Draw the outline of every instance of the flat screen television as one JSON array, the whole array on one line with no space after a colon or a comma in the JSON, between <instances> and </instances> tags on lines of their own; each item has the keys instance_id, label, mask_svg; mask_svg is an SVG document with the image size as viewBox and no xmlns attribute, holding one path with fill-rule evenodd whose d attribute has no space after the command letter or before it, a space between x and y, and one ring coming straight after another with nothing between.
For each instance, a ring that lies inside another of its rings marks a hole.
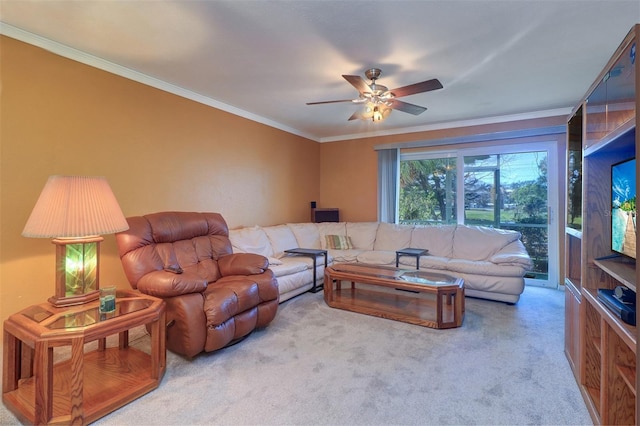
<instances>
[{"instance_id":1,"label":"flat screen television","mask_svg":"<svg viewBox=\"0 0 640 426\"><path fill-rule=\"evenodd\" d=\"M611 198L612 202L611 209L611 249L615 252L636 259L636 164L635 157L612 165L611 170Z\"/></svg>"}]
</instances>

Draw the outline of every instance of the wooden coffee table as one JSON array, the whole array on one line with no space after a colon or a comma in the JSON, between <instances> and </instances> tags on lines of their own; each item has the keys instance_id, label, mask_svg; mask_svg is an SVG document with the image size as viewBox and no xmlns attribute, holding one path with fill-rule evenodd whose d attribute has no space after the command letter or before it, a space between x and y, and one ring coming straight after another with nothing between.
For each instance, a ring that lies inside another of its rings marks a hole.
<instances>
[{"instance_id":1,"label":"wooden coffee table","mask_svg":"<svg viewBox=\"0 0 640 426\"><path fill-rule=\"evenodd\" d=\"M165 329L165 302L160 299L124 290L116 294L116 311L111 314L99 314L98 300L82 305L57 308L48 303L32 306L12 315L4 322L3 365L3 403L25 424L88 424L158 387L166 368ZM128 336L129 330L146 324L151 336L151 349L149 354L129 346ZM70 358L54 364L54 348L70 346ZM119 335L118 346L107 348L106 337L115 334ZM85 343L97 341L97 350L85 352Z\"/></svg>"},{"instance_id":2,"label":"wooden coffee table","mask_svg":"<svg viewBox=\"0 0 640 426\"><path fill-rule=\"evenodd\" d=\"M325 269L324 296L325 302L332 307L389 319L440 329L460 327L463 321L465 306L463 279L437 273L375 265L338 263ZM343 281L349 282L350 285L343 287Z\"/></svg>"}]
</instances>

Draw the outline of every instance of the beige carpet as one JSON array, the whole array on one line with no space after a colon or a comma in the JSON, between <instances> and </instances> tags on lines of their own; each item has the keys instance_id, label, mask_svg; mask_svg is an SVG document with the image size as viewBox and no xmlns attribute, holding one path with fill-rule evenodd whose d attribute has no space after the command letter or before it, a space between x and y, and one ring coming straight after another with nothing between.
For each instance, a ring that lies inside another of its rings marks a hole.
<instances>
[{"instance_id":1,"label":"beige carpet","mask_svg":"<svg viewBox=\"0 0 640 426\"><path fill-rule=\"evenodd\" d=\"M324 304L321 294L308 293L283 303L275 320L267 329L255 332L240 344L212 354L204 354L190 361L168 352L167 372L159 388L98 421L95 425L277 425L357 425L398 425L592 424L563 352L563 319L564 297L563 292L533 287L527 289L517 305L467 298L467 310L463 326L457 329L436 330L329 308ZM0 412L0 424L18 424L3 406ZM135 343L138 347L148 348L148 337L142 335Z\"/></svg>"}]
</instances>

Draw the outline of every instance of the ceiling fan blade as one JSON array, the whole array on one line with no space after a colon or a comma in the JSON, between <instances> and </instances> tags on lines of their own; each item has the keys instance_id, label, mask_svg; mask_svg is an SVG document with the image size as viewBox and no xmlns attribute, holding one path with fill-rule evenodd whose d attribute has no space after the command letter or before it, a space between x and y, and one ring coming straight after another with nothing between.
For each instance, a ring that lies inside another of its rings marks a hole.
<instances>
[{"instance_id":1,"label":"ceiling fan blade","mask_svg":"<svg viewBox=\"0 0 640 426\"><path fill-rule=\"evenodd\" d=\"M348 75L342 75L343 79L344 78L357 89L359 93L367 93L371 91L370 87L369 86L364 79L363 80L360 76Z\"/></svg>"},{"instance_id":2,"label":"ceiling fan blade","mask_svg":"<svg viewBox=\"0 0 640 426\"><path fill-rule=\"evenodd\" d=\"M391 103L391 107L396 110L415 115L418 115L427 110L427 108L420 106L401 101L396 99L391 99L389 102Z\"/></svg>"},{"instance_id":3,"label":"ceiling fan blade","mask_svg":"<svg viewBox=\"0 0 640 426\"><path fill-rule=\"evenodd\" d=\"M310 102L306 103L306 105L312 105L323 104L334 103L351 102L355 102L351 99L347 99L343 100L334 100L328 101Z\"/></svg>"},{"instance_id":4,"label":"ceiling fan blade","mask_svg":"<svg viewBox=\"0 0 640 426\"><path fill-rule=\"evenodd\" d=\"M438 79L433 79L413 84L390 90L396 97L401 97L410 95L439 89L443 88L443 86Z\"/></svg>"}]
</instances>

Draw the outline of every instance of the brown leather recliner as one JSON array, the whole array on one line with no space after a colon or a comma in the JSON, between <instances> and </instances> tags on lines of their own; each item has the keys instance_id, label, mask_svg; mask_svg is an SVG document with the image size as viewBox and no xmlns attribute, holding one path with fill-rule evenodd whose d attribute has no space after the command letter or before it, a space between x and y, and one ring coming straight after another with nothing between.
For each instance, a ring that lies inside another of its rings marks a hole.
<instances>
[{"instance_id":1,"label":"brown leather recliner","mask_svg":"<svg viewBox=\"0 0 640 426\"><path fill-rule=\"evenodd\" d=\"M124 271L132 287L144 293L164 299L167 306L167 349L191 358L203 351L214 351L242 338L255 329L267 326L275 318L279 300L278 284L265 257L246 253L233 253L227 224L219 213L173 212L162 212L147 215L127 218L130 228L115 235Z\"/></svg>"}]
</instances>

